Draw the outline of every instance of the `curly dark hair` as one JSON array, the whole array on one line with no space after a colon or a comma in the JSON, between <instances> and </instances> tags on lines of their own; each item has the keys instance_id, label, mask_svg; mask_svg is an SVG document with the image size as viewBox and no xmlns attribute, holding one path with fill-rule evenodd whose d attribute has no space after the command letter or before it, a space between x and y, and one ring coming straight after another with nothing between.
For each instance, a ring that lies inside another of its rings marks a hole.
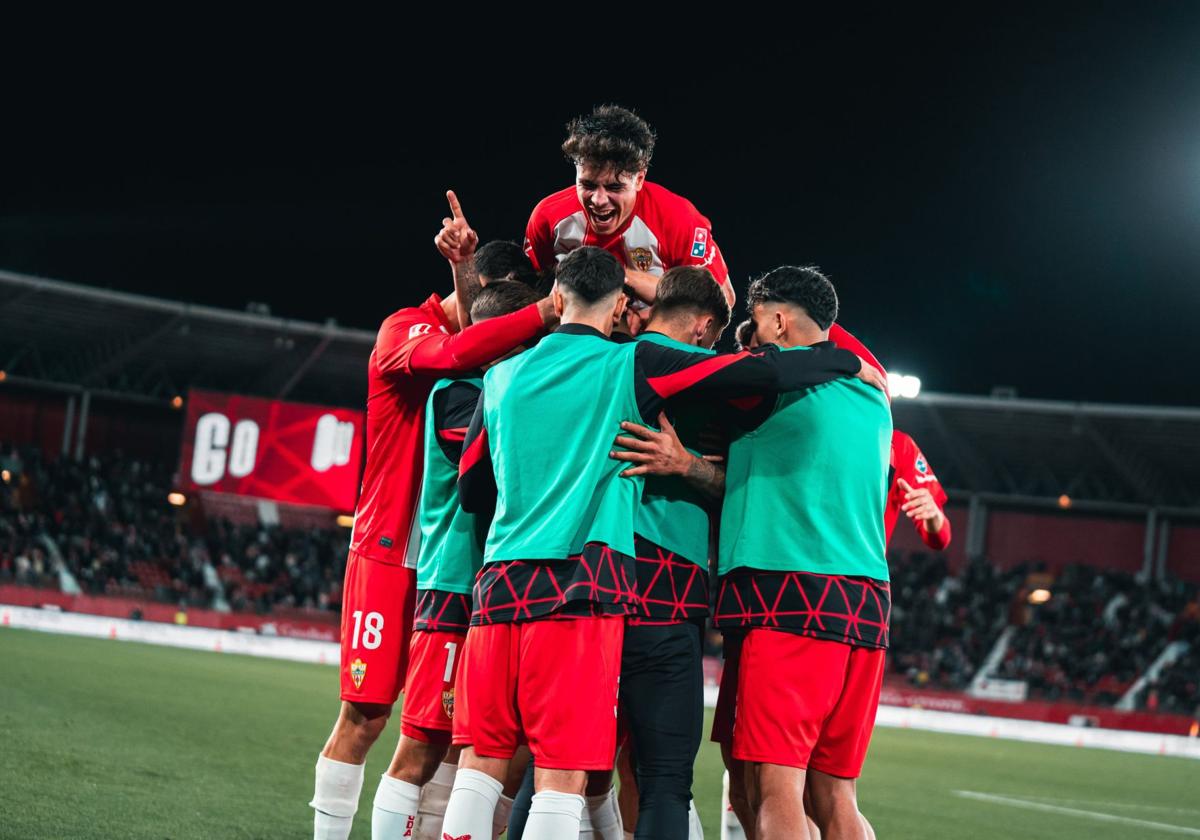
<instances>
[{"instance_id":1,"label":"curly dark hair","mask_svg":"<svg viewBox=\"0 0 1200 840\"><path fill-rule=\"evenodd\" d=\"M773 302L782 302L802 307L822 331L828 329L838 316L838 299L833 284L816 266L780 266L751 283L746 298L746 307L751 310L758 304Z\"/></svg>"},{"instance_id":2,"label":"curly dark hair","mask_svg":"<svg viewBox=\"0 0 1200 840\"><path fill-rule=\"evenodd\" d=\"M609 104L597 106L590 115L577 116L567 124L568 135L561 148L568 159L577 164L585 162L595 165L610 166L620 173L636 173L648 168L652 157L656 139L655 133L648 123L632 111L623 107Z\"/></svg>"},{"instance_id":3,"label":"curly dark hair","mask_svg":"<svg viewBox=\"0 0 1200 840\"><path fill-rule=\"evenodd\" d=\"M731 313L727 298L709 270L699 266L676 266L666 271L658 283L655 304L655 313L667 317L679 312L700 313L704 315L712 315L722 330L729 324Z\"/></svg>"}]
</instances>

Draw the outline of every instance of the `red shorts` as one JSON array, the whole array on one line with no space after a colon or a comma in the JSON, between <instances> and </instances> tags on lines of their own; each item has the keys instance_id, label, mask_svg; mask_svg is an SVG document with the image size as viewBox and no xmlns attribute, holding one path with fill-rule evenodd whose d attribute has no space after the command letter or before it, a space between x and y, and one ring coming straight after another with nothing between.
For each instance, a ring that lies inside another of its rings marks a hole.
<instances>
[{"instance_id":1,"label":"red shorts","mask_svg":"<svg viewBox=\"0 0 1200 840\"><path fill-rule=\"evenodd\" d=\"M873 728L881 689L886 651L767 629L753 629L747 634L742 647L738 679L737 704L733 733L734 759L811 769L842 778L857 778L861 772Z\"/></svg>"},{"instance_id":2,"label":"red shorts","mask_svg":"<svg viewBox=\"0 0 1200 840\"><path fill-rule=\"evenodd\" d=\"M723 644L723 666L720 679L718 698L714 713L710 740L717 743L728 745L732 744L737 694L738 675L743 634L726 634Z\"/></svg>"},{"instance_id":3,"label":"red shorts","mask_svg":"<svg viewBox=\"0 0 1200 840\"><path fill-rule=\"evenodd\" d=\"M458 703L453 725L453 743L472 746L479 755L510 759L519 743L528 743L537 766L548 769L583 770L612 770L616 745L616 714L624 623L624 616L601 617L504 623L469 628L457 688Z\"/></svg>"},{"instance_id":4,"label":"red shorts","mask_svg":"<svg viewBox=\"0 0 1200 840\"><path fill-rule=\"evenodd\" d=\"M372 560L350 550L347 561L342 601L341 626L341 699L345 701L389 705L395 702L403 685L410 637L414 618L416 590L415 570L404 566Z\"/></svg>"},{"instance_id":5,"label":"red shorts","mask_svg":"<svg viewBox=\"0 0 1200 840\"><path fill-rule=\"evenodd\" d=\"M455 680L466 636L464 632L430 631L413 631L409 652L409 663L404 690L405 695L401 717L401 730L403 734L421 741L449 744L455 708Z\"/></svg>"}]
</instances>

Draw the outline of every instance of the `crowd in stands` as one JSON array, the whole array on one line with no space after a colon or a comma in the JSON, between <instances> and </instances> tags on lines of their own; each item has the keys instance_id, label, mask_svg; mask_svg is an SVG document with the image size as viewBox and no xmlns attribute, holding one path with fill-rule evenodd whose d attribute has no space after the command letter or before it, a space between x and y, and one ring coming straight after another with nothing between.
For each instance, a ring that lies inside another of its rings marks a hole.
<instances>
[{"instance_id":1,"label":"crowd in stands","mask_svg":"<svg viewBox=\"0 0 1200 840\"><path fill-rule=\"evenodd\" d=\"M84 459L46 459L33 449L0 446L0 582L66 589L75 586L84 594L146 598L182 606L265 613L287 607L338 611L349 531L338 528L289 529L200 519L168 504L171 468L116 454ZM964 691L1007 626L1014 627L1004 658L990 676L1028 682L1030 698L1113 704L1174 640L1189 643L1191 648L1151 680L1137 696L1141 708L1200 715L1200 605L1196 586L1178 581L1146 582L1126 573L1072 565L1053 578L1038 567L1019 566L1005 571L979 559L952 572L944 555L917 552L890 557L893 603L889 657L892 674L917 687ZM1029 594L1044 585L1052 594L1043 604L1030 603ZM719 633L708 636L716 651Z\"/></svg>"},{"instance_id":2,"label":"crowd in stands","mask_svg":"<svg viewBox=\"0 0 1200 840\"><path fill-rule=\"evenodd\" d=\"M1076 565L1067 567L1053 582L1051 599L1042 605L1025 607L1000 668L993 674L1000 678L1027 680L1031 698L1054 700L1063 699L1107 705L1116 702L1161 653L1169 640L1181 630L1180 615L1196 597L1196 587L1177 582L1145 582L1130 574Z\"/></svg>"},{"instance_id":3,"label":"crowd in stands","mask_svg":"<svg viewBox=\"0 0 1200 840\"><path fill-rule=\"evenodd\" d=\"M349 534L343 529L288 530L277 527L235 525L225 520L199 521L167 502L172 482L169 468L116 454L82 460L44 458L35 450L0 447L0 466L7 477L0 489L0 581L47 587L77 588L82 594L142 597L183 606L264 613L282 607L339 610L342 577Z\"/></svg>"},{"instance_id":4,"label":"crowd in stands","mask_svg":"<svg viewBox=\"0 0 1200 840\"><path fill-rule=\"evenodd\" d=\"M956 575L950 573L944 555L915 552L907 555L895 554L889 558L892 587L892 610L889 658L892 671L903 676L914 686L954 690L965 689L1008 622L1009 606L1025 578L1022 572L1002 572L983 561L969 563Z\"/></svg>"}]
</instances>

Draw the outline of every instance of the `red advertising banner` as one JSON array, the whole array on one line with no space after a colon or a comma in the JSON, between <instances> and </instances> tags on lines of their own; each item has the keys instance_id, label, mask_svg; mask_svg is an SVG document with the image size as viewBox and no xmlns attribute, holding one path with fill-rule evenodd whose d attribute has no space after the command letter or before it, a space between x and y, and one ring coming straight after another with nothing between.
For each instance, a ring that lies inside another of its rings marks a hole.
<instances>
[{"instance_id":1,"label":"red advertising banner","mask_svg":"<svg viewBox=\"0 0 1200 840\"><path fill-rule=\"evenodd\" d=\"M353 510L359 485L363 443L364 413L358 411L196 390L190 390L181 452L180 475L183 488L229 493L291 503L322 506L345 512Z\"/></svg>"}]
</instances>

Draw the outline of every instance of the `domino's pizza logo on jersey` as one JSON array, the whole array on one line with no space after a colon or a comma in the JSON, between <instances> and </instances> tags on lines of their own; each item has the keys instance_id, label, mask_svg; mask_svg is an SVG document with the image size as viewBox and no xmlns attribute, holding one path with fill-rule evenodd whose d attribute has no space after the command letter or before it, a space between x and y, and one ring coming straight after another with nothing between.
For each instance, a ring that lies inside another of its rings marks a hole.
<instances>
[{"instance_id":1,"label":"domino's pizza logo on jersey","mask_svg":"<svg viewBox=\"0 0 1200 840\"><path fill-rule=\"evenodd\" d=\"M702 258L706 255L708 240L708 231L702 227L696 227L691 252L692 258Z\"/></svg>"},{"instance_id":2,"label":"domino's pizza logo on jersey","mask_svg":"<svg viewBox=\"0 0 1200 840\"><path fill-rule=\"evenodd\" d=\"M928 471L928 467L927 463L922 455L918 455L915 461L915 468L922 474L926 474Z\"/></svg>"}]
</instances>

